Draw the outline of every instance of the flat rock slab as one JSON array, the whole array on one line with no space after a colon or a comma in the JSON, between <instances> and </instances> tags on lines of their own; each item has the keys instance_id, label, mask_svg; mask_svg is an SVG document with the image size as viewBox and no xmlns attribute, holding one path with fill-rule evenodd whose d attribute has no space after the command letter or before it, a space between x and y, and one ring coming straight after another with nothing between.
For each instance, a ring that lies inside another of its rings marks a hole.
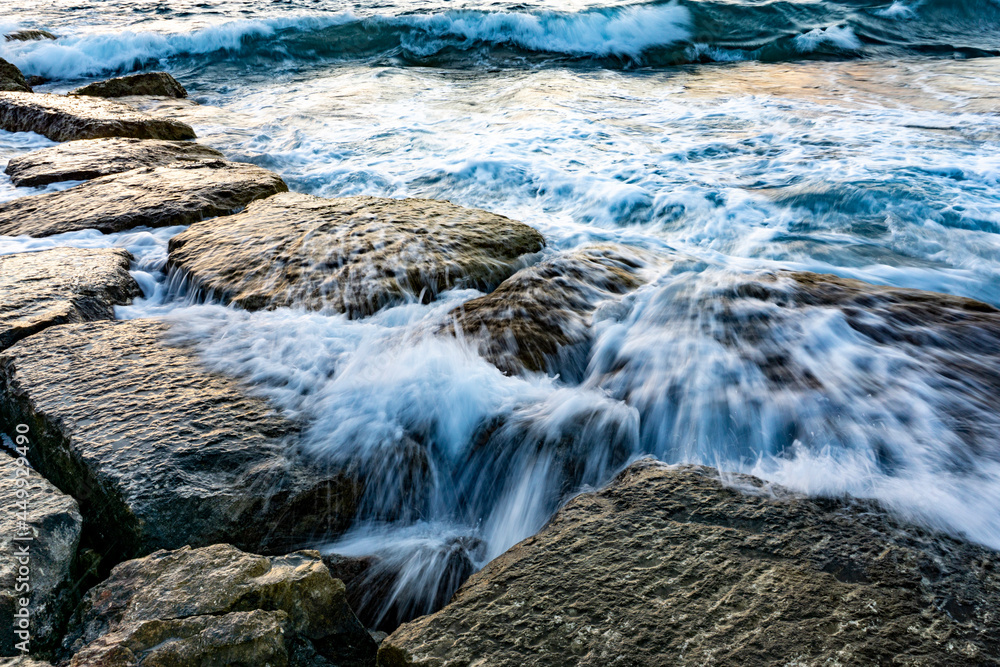
<instances>
[{"instance_id":1,"label":"flat rock slab","mask_svg":"<svg viewBox=\"0 0 1000 667\"><path fill-rule=\"evenodd\" d=\"M434 200L357 197L326 199L290 193L252 204L241 214L209 224L195 225L171 239L168 266L185 271L196 287L251 310L297 305L312 309L326 308L355 317L367 316L385 306L409 298L431 301L439 292L456 286L490 290L517 270L520 256L539 251L545 242L538 232L523 224L495 214Z\"/></svg>"},{"instance_id":2,"label":"flat rock slab","mask_svg":"<svg viewBox=\"0 0 1000 667\"><path fill-rule=\"evenodd\" d=\"M378 663L381 667L483 665L494 667L641 665L813 665L828 664L995 665L1000 659L997 610L1000 603L1000 554L892 521L874 507L805 499L747 476L730 477L742 491L722 485L713 469L669 466L646 460L633 464L606 489L573 498L541 532L515 546L469 579L443 610L400 627L380 646Z\"/></svg>"},{"instance_id":3,"label":"flat rock slab","mask_svg":"<svg viewBox=\"0 0 1000 667\"><path fill-rule=\"evenodd\" d=\"M143 139L181 140L195 139L195 133L191 127L179 121L154 117L128 105L99 98L36 93L2 92L0 96L0 129L12 132L35 132L55 141L63 141L109 137L127 137Z\"/></svg>"},{"instance_id":4,"label":"flat rock slab","mask_svg":"<svg viewBox=\"0 0 1000 667\"><path fill-rule=\"evenodd\" d=\"M159 96L177 98L185 98L187 93L183 86L172 76L165 72L152 72L128 75L94 83L73 90L68 94L110 98L136 95L141 96Z\"/></svg>"},{"instance_id":5,"label":"flat rock slab","mask_svg":"<svg viewBox=\"0 0 1000 667\"><path fill-rule=\"evenodd\" d=\"M20 70L16 66L0 57L0 91L7 91L31 93L32 89L28 84Z\"/></svg>"},{"instance_id":6,"label":"flat rock slab","mask_svg":"<svg viewBox=\"0 0 1000 667\"><path fill-rule=\"evenodd\" d=\"M5 451L0 451L0 505L4 510L0 516L0 616L4 621L0 629L0 655L11 656L19 654L16 645L26 638L14 635L15 613L21 609L20 598L28 599L28 647L33 651L53 642L64 618L71 611L69 590L73 583L73 571L82 528L82 520L76 500L63 493L31 468L24 465ZM30 450L35 444L33 433L16 433L12 428L9 434L21 448ZM21 565L27 567L27 574L20 572Z\"/></svg>"},{"instance_id":7,"label":"flat rock slab","mask_svg":"<svg viewBox=\"0 0 1000 667\"><path fill-rule=\"evenodd\" d=\"M6 41L35 41L44 39L55 40L56 36L50 32L44 30L34 29L26 29L13 32L5 35Z\"/></svg>"},{"instance_id":8,"label":"flat rock slab","mask_svg":"<svg viewBox=\"0 0 1000 667\"><path fill-rule=\"evenodd\" d=\"M54 325L114 318L114 306L127 304L142 291L128 272L131 258L127 251L119 249L95 249L55 248L41 251L0 256L0 350L6 349L21 339Z\"/></svg>"},{"instance_id":9,"label":"flat rock slab","mask_svg":"<svg viewBox=\"0 0 1000 667\"><path fill-rule=\"evenodd\" d=\"M188 163L157 167L136 169L95 179L64 191L19 198L0 205L0 234L42 236L86 229L97 229L105 234L140 226L157 227L189 224L211 217L227 215L253 201L287 190L285 183L274 173L254 165L217 161Z\"/></svg>"},{"instance_id":10,"label":"flat rock slab","mask_svg":"<svg viewBox=\"0 0 1000 667\"><path fill-rule=\"evenodd\" d=\"M251 667L266 665L336 665L348 667L373 665L376 645L347 604L343 582L333 578L316 551L303 551L271 558L245 553L223 543L202 548L160 552L116 566L108 579L91 590L78 607L64 642L66 655L73 654L70 665L240 665Z\"/></svg>"},{"instance_id":11,"label":"flat rock slab","mask_svg":"<svg viewBox=\"0 0 1000 667\"><path fill-rule=\"evenodd\" d=\"M150 140L126 138L106 138L67 142L12 158L4 170L16 187L38 187L56 182L76 180L89 180L138 168L162 166L178 162L192 162L224 159L223 154L217 150L191 142Z\"/></svg>"},{"instance_id":12,"label":"flat rock slab","mask_svg":"<svg viewBox=\"0 0 1000 667\"><path fill-rule=\"evenodd\" d=\"M561 254L517 272L489 294L466 302L451 313L452 321L442 330L451 333L458 331L478 343L480 353L507 374L515 374L524 370L566 372L574 363L573 359L558 360L557 356L572 357L575 349L588 341L592 315L598 306L634 289L644 282L641 272L648 259L639 251L611 245L596 245ZM585 365L585 358L576 359L576 366Z\"/></svg>"},{"instance_id":13,"label":"flat rock slab","mask_svg":"<svg viewBox=\"0 0 1000 667\"><path fill-rule=\"evenodd\" d=\"M249 396L237 381L205 370L192 350L162 344L168 326L152 319L63 325L31 336L0 355L0 422L28 424L37 438L28 458L49 479L79 500L93 540L112 562L160 549L228 542L247 549L284 548L286 541L302 540L317 531L334 533L344 528L354 513L355 483L341 472L311 465L296 450L299 426L276 414L263 400Z\"/></svg>"}]
</instances>

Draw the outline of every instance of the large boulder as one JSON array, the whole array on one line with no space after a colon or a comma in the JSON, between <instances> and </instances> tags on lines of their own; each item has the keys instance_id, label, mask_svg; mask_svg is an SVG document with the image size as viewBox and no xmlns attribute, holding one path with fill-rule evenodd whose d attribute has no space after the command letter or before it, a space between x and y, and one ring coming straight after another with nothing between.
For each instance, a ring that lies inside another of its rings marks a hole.
<instances>
[{"instance_id":1,"label":"large boulder","mask_svg":"<svg viewBox=\"0 0 1000 667\"><path fill-rule=\"evenodd\" d=\"M129 137L143 139L186 140L196 138L193 129L180 121L158 118L142 112L131 106L98 98L22 92L2 92L0 96L0 129L12 132L33 132L41 134L54 141L63 141L109 137Z\"/></svg>"},{"instance_id":2,"label":"large boulder","mask_svg":"<svg viewBox=\"0 0 1000 667\"><path fill-rule=\"evenodd\" d=\"M82 520L76 501L63 493L26 464L26 459L13 457L0 450L0 506L4 510L0 515L0 595L0 656L14 656L26 649L33 653L54 643L65 619L71 609L74 568L81 534ZM34 434L12 425L10 436L23 453L36 445ZM19 627L22 617L26 628ZM16 631L26 632L19 636Z\"/></svg>"},{"instance_id":3,"label":"large boulder","mask_svg":"<svg viewBox=\"0 0 1000 667\"><path fill-rule=\"evenodd\" d=\"M743 475L732 475L724 485L715 470L697 467L672 467L645 459L632 465L604 490L575 497L538 534L518 544L471 577L443 610L402 626L381 644L377 661L381 667L483 665L494 667L547 665L812 665L827 664L996 665L1000 659L1000 636L996 632L1000 602L1000 553L894 521L874 506L829 500L811 500Z\"/></svg>"},{"instance_id":4,"label":"large boulder","mask_svg":"<svg viewBox=\"0 0 1000 667\"><path fill-rule=\"evenodd\" d=\"M223 159L223 154L216 150L193 142L146 140L127 138L103 138L68 142L12 158L5 170L14 185L20 187L37 187L60 181L87 180L140 168L161 166L179 162L191 162Z\"/></svg>"},{"instance_id":5,"label":"large boulder","mask_svg":"<svg viewBox=\"0 0 1000 667\"><path fill-rule=\"evenodd\" d=\"M0 234L42 236L86 229L96 229L106 234L140 226L156 227L191 224L206 218L230 214L254 200L288 190L286 184L274 173L254 165L219 161L209 162L200 161L137 169L98 178L63 191L24 197L0 204Z\"/></svg>"},{"instance_id":6,"label":"large boulder","mask_svg":"<svg viewBox=\"0 0 1000 667\"><path fill-rule=\"evenodd\" d=\"M183 86L172 76L165 72L149 72L129 75L89 84L71 91L69 95L91 96L109 98L131 96L159 96L175 98L185 98L187 93Z\"/></svg>"},{"instance_id":7,"label":"large boulder","mask_svg":"<svg viewBox=\"0 0 1000 667\"><path fill-rule=\"evenodd\" d=\"M71 666L233 665L256 667L265 665L366 667L372 664L377 646L347 604L343 582L332 578L316 551L303 551L270 558L242 552L225 543L196 549L162 551L115 566L108 579L91 590L78 607L63 644L66 655L72 654Z\"/></svg>"},{"instance_id":8,"label":"large boulder","mask_svg":"<svg viewBox=\"0 0 1000 667\"><path fill-rule=\"evenodd\" d=\"M32 89L28 84L20 70L16 66L0 57L0 91L9 91L31 93Z\"/></svg>"},{"instance_id":9,"label":"large boulder","mask_svg":"<svg viewBox=\"0 0 1000 667\"><path fill-rule=\"evenodd\" d=\"M119 249L96 249L54 248L49 250L0 256L0 351L21 339L53 325L114 318L114 306L127 304L142 292L129 273L130 257L129 252Z\"/></svg>"},{"instance_id":10,"label":"large boulder","mask_svg":"<svg viewBox=\"0 0 1000 667\"><path fill-rule=\"evenodd\" d=\"M23 29L5 35L6 41L36 41L44 39L55 40L56 36L49 31L38 29Z\"/></svg>"},{"instance_id":11,"label":"large boulder","mask_svg":"<svg viewBox=\"0 0 1000 667\"><path fill-rule=\"evenodd\" d=\"M442 330L449 333L460 333L477 342L481 354L506 373L514 374L524 370L557 372L580 366L586 355L578 349L586 346L593 314L599 305L638 287L644 281L640 271L646 262L641 252L609 245L595 245L560 254L517 272L489 294L466 302L451 313L451 322Z\"/></svg>"},{"instance_id":12,"label":"large boulder","mask_svg":"<svg viewBox=\"0 0 1000 667\"><path fill-rule=\"evenodd\" d=\"M148 319L63 325L32 335L0 355L0 423L28 425L36 438L28 460L49 479L79 500L91 537L111 563L158 549L228 542L255 551L285 549L290 543L343 530L353 516L357 485L343 473L307 459L297 448L299 425L275 413L263 400L248 395L238 381L204 370L193 350L163 344L168 325Z\"/></svg>"},{"instance_id":13,"label":"large boulder","mask_svg":"<svg viewBox=\"0 0 1000 667\"><path fill-rule=\"evenodd\" d=\"M490 290L515 271L522 255L539 251L545 242L539 233L525 225L501 216L440 201L417 199L400 200L365 197L330 199L289 193L250 205L243 213L211 224L195 225L171 239L168 266L183 270L196 287L251 310L296 305L314 309L328 308L355 317L369 315L385 306L410 297L430 301L441 291L457 286Z\"/></svg>"}]
</instances>

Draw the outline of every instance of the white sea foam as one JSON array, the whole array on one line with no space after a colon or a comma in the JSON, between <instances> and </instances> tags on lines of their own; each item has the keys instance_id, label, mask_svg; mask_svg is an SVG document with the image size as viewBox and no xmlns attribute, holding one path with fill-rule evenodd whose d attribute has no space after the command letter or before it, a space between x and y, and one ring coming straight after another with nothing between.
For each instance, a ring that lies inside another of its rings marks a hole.
<instances>
[{"instance_id":1,"label":"white sea foam","mask_svg":"<svg viewBox=\"0 0 1000 667\"><path fill-rule=\"evenodd\" d=\"M802 52L814 52L820 45L828 44L844 50L860 50L863 46L850 26L830 26L825 28L816 28L795 37L794 41L797 49Z\"/></svg>"}]
</instances>

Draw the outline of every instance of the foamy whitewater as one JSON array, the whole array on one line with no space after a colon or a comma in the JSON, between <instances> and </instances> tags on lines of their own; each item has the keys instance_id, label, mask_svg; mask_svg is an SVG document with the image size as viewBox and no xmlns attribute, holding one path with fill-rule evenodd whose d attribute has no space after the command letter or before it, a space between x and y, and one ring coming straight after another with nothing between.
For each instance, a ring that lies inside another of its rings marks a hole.
<instances>
[{"instance_id":1,"label":"foamy whitewater","mask_svg":"<svg viewBox=\"0 0 1000 667\"><path fill-rule=\"evenodd\" d=\"M710 334L720 322L698 306L737 277L779 269L807 270L976 298L1000 307L1000 125L995 95L1000 79L1000 6L991 0L864 2L667 2L615 6L585 2L474 5L464 2L353 6L323 0L304 10L297 3L181 2L149 9L111 1L85 12L20 2L0 28L41 27L59 34L57 42L0 42L0 56L51 81L37 90L62 92L88 81L143 68L166 68L189 88L190 101L149 102L150 108L192 124L204 144L278 172L293 190L327 197L360 194L441 198L507 215L539 229L549 243L542 258L599 240L687 259L648 266L646 286L597 310L593 348L560 375L505 376L461 339L428 336L455 306L480 293L455 289L431 304L403 304L362 320L295 309L251 313L211 303L195 304L163 273L167 240L183 228L77 233L41 239L0 237L0 254L64 245L128 248L145 297L117 311L119 318L158 317L173 322L175 339L196 345L208 367L241 378L280 409L307 421L307 446L319 457L364 473L370 482L354 528L321 548L345 555L377 554L397 577L389 602L363 611L384 626L434 609L461 583L463 557L479 566L538 530L567 496L603 484L628 461L644 455L747 472L810 494L872 498L916 522L1000 549L1000 403L962 406L986 435L986 446L964 447L967 436L941 417L956 401L922 360L858 335L833 308L803 312L780 336L787 355L822 381L822 390L773 389L757 369ZM41 136L0 132L0 161L52 144ZM0 200L38 193L0 178ZM427 463L417 470L407 464L416 449Z\"/></svg>"}]
</instances>

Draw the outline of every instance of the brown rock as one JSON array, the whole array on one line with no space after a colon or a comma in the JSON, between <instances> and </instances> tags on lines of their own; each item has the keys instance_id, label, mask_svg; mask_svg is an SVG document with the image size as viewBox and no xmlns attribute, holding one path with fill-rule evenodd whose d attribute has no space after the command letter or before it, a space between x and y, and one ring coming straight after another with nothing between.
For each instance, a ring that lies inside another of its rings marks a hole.
<instances>
[{"instance_id":1,"label":"brown rock","mask_svg":"<svg viewBox=\"0 0 1000 667\"><path fill-rule=\"evenodd\" d=\"M221 160L224 156L217 150L191 142L147 140L127 138L106 138L68 142L12 158L4 170L16 187L37 187L56 182L72 180L87 180L140 168L167 165L178 162L191 162Z\"/></svg>"},{"instance_id":2,"label":"brown rock","mask_svg":"<svg viewBox=\"0 0 1000 667\"><path fill-rule=\"evenodd\" d=\"M544 240L534 229L501 216L440 201L413 199L400 200L363 197L328 199L289 193L253 204L241 214L209 224L195 225L171 239L168 265L185 271L195 286L248 309L272 308L297 304L313 309L328 308L354 317L365 316L408 297L430 301L441 291L454 287L493 288L517 269L520 256L541 250Z\"/></svg>"},{"instance_id":3,"label":"brown rock","mask_svg":"<svg viewBox=\"0 0 1000 667\"><path fill-rule=\"evenodd\" d=\"M93 249L56 248L48 250L0 256L0 351L20 340L53 325L114 318L113 306L127 304L140 293L139 287L129 273L130 255L122 249Z\"/></svg>"},{"instance_id":4,"label":"brown rock","mask_svg":"<svg viewBox=\"0 0 1000 667\"><path fill-rule=\"evenodd\" d=\"M165 72L153 72L128 75L90 84L71 91L69 95L89 96L109 98L131 96L159 96L175 98L185 98L187 93L183 86L173 77Z\"/></svg>"},{"instance_id":5,"label":"brown rock","mask_svg":"<svg viewBox=\"0 0 1000 667\"><path fill-rule=\"evenodd\" d=\"M0 58L0 91L9 91L31 93L31 88L18 68L4 59Z\"/></svg>"},{"instance_id":6,"label":"brown rock","mask_svg":"<svg viewBox=\"0 0 1000 667\"><path fill-rule=\"evenodd\" d=\"M37 29L26 29L10 33L5 36L6 41L35 41L44 39L55 40L56 36L49 31Z\"/></svg>"},{"instance_id":7,"label":"brown rock","mask_svg":"<svg viewBox=\"0 0 1000 667\"><path fill-rule=\"evenodd\" d=\"M105 234L140 226L155 227L190 224L210 217L228 215L251 201L286 191L287 187L276 174L253 165L239 163L198 161L151 168L144 168L102 177L63 191L20 198L0 204L0 234L42 236L86 229L97 229Z\"/></svg>"},{"instance_id":8,"label":"brown rock","mask_svg":"<svg viewBox=\"0 0 1000 667\"><path fill-rule=\"evenodd\" d=\"M714 470L700 467L674 467L646 460L633 464L604 490L575 497L535 536L520 543L473 575L443 610L402 626L380 645L377 664L386 667L413 665L444 667L479 664L502 667L621 665L746 665L823 664L996 665L1000 659L1000 638L996 633L1000 603L1000 553L898 523L872 505L810 500L744 475L732 475L724 486Z\"/></svg>"},{"instance_id":9,"label":"brown rock","mask_svg":"<svg viewBox=\"0 0 1000 667\"><path fill-rule=\"evenodd\" d=\"M129 105L89 97L65 96L50 94L32 94L20 92L2 92L0 96L0 129L12 132L35 132L55 141L63 141L109 137L129 137L143 139L182 140L195 139L195 134L191 127L178 121L158 118L141 112Z\"/></svg>"}]
</instances>

